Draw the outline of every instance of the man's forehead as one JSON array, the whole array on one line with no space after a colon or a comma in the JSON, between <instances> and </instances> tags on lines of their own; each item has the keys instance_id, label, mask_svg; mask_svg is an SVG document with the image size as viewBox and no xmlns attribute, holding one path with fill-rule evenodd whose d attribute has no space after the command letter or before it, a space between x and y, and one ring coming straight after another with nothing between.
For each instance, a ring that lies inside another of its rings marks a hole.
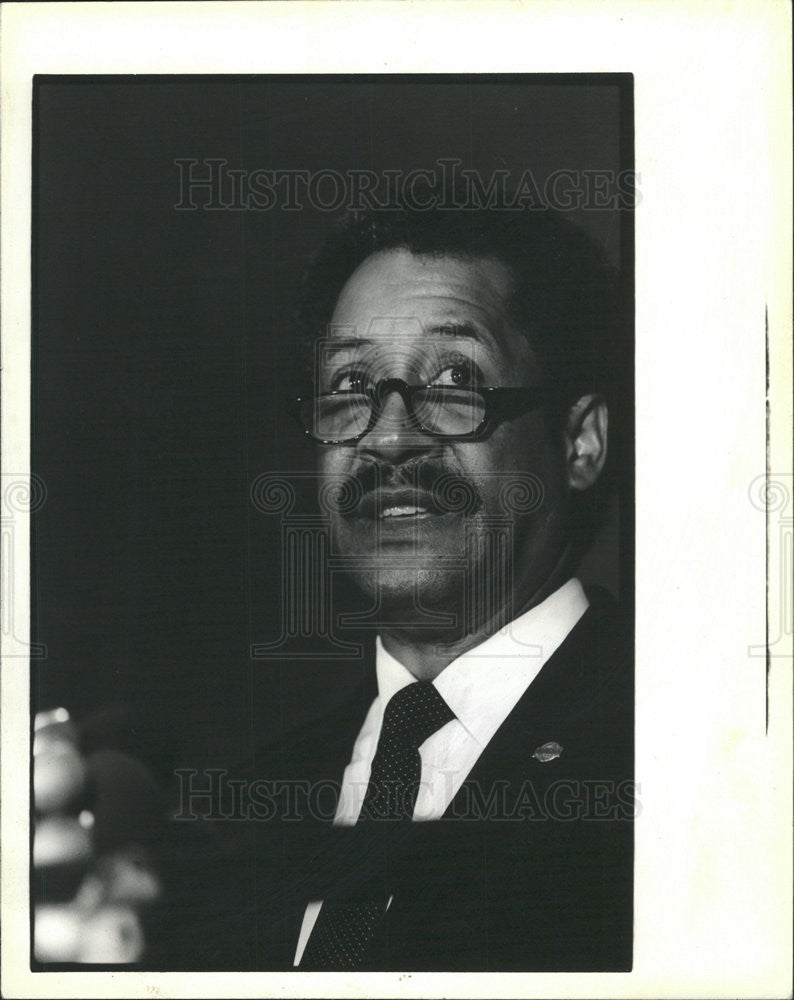
<instances>
[{"instance_id":1,"label":"man's forehead","mask_svg":"<svg viewBox=\"0 0 794 1000\"><path fill-rule=\"evenodd\" d=\"M499 261L488 258L463 259L451 256L420 256L403 249L377 252L365 260L344 286L332 317L330 336L349 342L401 336L423 335L474 339L498 348L507 348L510 323L509 308L511 281L507 267Z\"/></svg>"}]
</instances>

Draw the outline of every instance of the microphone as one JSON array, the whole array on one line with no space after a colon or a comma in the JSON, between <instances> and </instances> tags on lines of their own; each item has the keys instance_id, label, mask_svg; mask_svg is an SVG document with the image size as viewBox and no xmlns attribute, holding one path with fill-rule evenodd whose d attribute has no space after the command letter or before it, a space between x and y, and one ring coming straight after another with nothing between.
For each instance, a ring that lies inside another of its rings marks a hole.
<instances>
[{"instance_id":1,"label":"microphone","mask_svg":"<svg viewBox=\"0 0 794 1000\"><path fill-rule=\"evenodd\" d=\"M33 796L37 817L33 854L36 877L33 894L40 900L51 902L72 899L93 859L121 851L144 853L164 838L167 808L164 792L148 765L122 748L100 745L109 737L123 744L127 719L124 711L103 709L77 726L64 708L39 714L35 724L33 747L34 757Z\"/></svg>"}]
</instances>

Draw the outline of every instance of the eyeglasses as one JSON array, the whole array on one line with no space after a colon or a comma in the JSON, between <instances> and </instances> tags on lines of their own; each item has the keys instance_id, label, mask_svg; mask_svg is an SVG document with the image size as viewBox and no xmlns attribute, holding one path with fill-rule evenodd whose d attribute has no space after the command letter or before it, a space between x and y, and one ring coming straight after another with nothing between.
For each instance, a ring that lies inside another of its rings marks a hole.
<instances>
[{"instance_id":1,"label":"eyeglasses","mask_svg":"<svg viewBox=\"0 0 794 1000\"><path fill-rule=\"evenodd\" d=\"M499 423L533 409L544 401L544 393L540 387L481 387L473 388L442 385L411 385L398 378L380 380L371 387L337 391L292 399L293 413L309 437L322 444L349 444L357 442L373 429L390 394L397 391L401 397L413 429L431 436L445 439L474 440L484 437Z\"/></svg>"}]
</instances>

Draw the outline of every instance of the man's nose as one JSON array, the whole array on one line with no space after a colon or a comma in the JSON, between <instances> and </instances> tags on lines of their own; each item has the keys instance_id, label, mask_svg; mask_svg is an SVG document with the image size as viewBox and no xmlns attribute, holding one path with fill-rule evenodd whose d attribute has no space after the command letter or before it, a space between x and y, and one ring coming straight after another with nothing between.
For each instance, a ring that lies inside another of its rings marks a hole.
<instances>
[{"instance_id":1,"label":"man's nose","mask_svg":"<svg viewBox=\"0 0 794 1000\"><path fill-rule=\"evenodd\" d=\"M376 455L395 464L403 457L416 452L433 448L436 442L433 437L419 430L411 419L404 401L399 392L393 389L382 401L380 411L372 428L359 442L359 448L364 452Z\"/></svg>"}]
</instances>

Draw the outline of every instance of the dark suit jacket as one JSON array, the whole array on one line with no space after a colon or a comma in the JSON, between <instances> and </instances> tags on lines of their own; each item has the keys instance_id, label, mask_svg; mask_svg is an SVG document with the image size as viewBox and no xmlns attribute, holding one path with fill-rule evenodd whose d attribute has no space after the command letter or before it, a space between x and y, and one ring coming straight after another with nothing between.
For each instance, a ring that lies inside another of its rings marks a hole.
<instances>
[{"instance_id":1,"label":"dark suit jacket","mask_svg":"<svg viewBox=\"0 0 794 1000\"><path fill-rule=\"evenodd\" d=\"M353 698L307 731L293 733L260 750L247 776L278 779L284 787L312 789L308 798L297 793L252 821L213 825L210 849L205 829L194 823L192 850L183 829L172 859L171 904L152 932L154 944L146 964L156 968L291 969L305 906L312 899L337 897L394 898L363 968L441 971L629 971L632 963L633 815L633 671L631 644L616 608L592 606L543 668L488 745L440 822L371 823L344 830L330 826L341 776L374 693L371 673Z\"/></svg>"}]
</instances>

